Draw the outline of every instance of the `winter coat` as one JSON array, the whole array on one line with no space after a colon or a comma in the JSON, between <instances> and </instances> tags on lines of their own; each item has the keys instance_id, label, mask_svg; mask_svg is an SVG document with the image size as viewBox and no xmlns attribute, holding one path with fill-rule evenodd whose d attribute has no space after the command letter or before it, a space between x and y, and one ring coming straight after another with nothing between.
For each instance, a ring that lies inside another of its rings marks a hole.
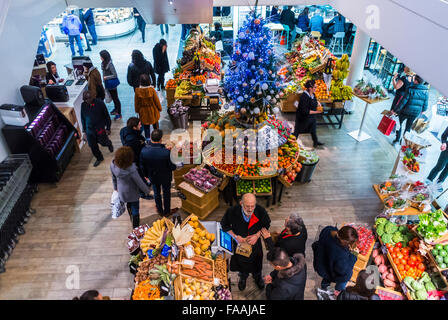
<instances>
[{"instance_id":1,"label":"winter coat","mask_svg":"<svg viewBox=\"0 0 448 320\"><path fill-rule=\"evenodd\" d=\"M88 27L95 24L94 15L92 9L89 8L85 13L84 16L84 20Z\"/></svg>"},{"instance_id":2,"label":"winter coat","mask_svg":"<svg viewBox=\"0 0 448 320\"><path fill-rule=\"evenodd\" d=\"M91 67L87 73L86 77L88 81L88 89L92 96L92 98L97 98L103 100L104 100L105 96L105 88L104 90L102 79L100 74L96 67Z\"/></svg>"},{"instance_id":3,"label":"winter coat","mask_svg":"<svg viewBox=\"0 0 448 320\"><path fill-rule=\"evenodd\" d=\"M377 294L373 294L370 298L362 296L354 292L348 291L345 289L338 295L337 300L381 300L379 296Z\"/></svg>"},{"instance_id":4,"label":"winter coat","mask_svg":"<svg viewBox=\"0 0 448 320\"><path fill-rule=\"evenodd\" d=\"M330 24L334 23L333 29L333 33L336 34L338 32L345 32L345 17L340 16L336 16L331 20L329 24L332 25Z\"/></svg>"},{"instance_id":5,"label":"winter coat","mask_svg":"<svg viewBox=\"0 0 448 320\"><path fill-rule=\"evenodd\" d=\"M80 20L76 15L72 14L69 14L71 15L64 16L62 24L62 29L67 35L72 36L80 35L80 34L82 30L82 25Z\"/></svg>"},{"instance_id":6,"label":"winter coat","mask_svg":"<svg viewBox=\"0 0 448 320\"><path fill-rule=\"evenodd\" d=\"M118 78L118 76L116 70L112 61L109 61L109 62L104 68L102 64L103 77L107 78L105 80L113 79Z\"/></svg>"},{"instance_id":7,"label":"winter coat","mask_svg":"<svg viewBox=\"0 0 448 320\"><path fill-rule=\"evenodd\" d=\"M302 14L298 16L298 18L297 27L301 29L304 33L305 32L309 30L309 26L310 22L308 15L304 14Z\"/></svg>"},{"instance_id":8,"label":"winter coat","mask_svg":"<svg viewBox=\"0 0 448 320\"><path fill-rule=\"evenodd\" d=\"M110 169L112 174L112 178L114 189L118 191L119 196L120 200L127 203L130 202L137 202L140 198L140 191L146 194L150 191L148 186L144 182L137 171L137 167L134 163L129 167L125 169L121 169L115 165L114 161L111 162Z\"/></svg>"},{"instance_id":9,"label":"winter coat","mask_svg":"<svg viewBox=\"0 0 448 320\"><path fill-rule=\"evenodd\" d=\"M310 20L310 30L313 31L317 31L323 34L323 26L324 20L323 22L323 17L319 15L314 15Z\"/></svg>"},{"instance_id":10,"label":"winter coat","mask_svg":"<svg viewBox=\"0 0 448 320\"><path fill-rule=\"evenodd\" d=\"M78 9L78 13L80 21L82 26L81 31L81 33L86 34L88 33L88 31L87 27L85 23L84 16L84 14L81 8L79 11Z\"/></svg>"},{"instance_id":11,"label":"winter coat","mask_svg":"<svg viewBox=\"0 0 448 320\"><path fill-rule=\"evenodd\" d=\"M313 243L314 261L314 267L316 272L323 278L331 282L342 283L349 281L352 276L353 268L357 260L356 256L352 254L348 248L342 246L337 239L331 235L331 231L337 231L338 229L332 226L327 226L321 231L318 242Z\"/></svg>"},{"instance_id":12,"label":"winter coat","mask_svg":"<svg viewBox=\"0 0 448 320\"><path fill-rule=\"evenodd\" d=\"M406 93L408 88L408 87L413 83L408 80L408 76L405 74L404 74L399 77L398 82L400 79L403 83L403 84L400 88L396 90L394 99L391 106L391 110L395 112L398 103Z\"/></svg>"},{"instance_id":13,"label":"winter coat","mask_svg":"<svg viewBox=\"0 0 448 320\"><path fill-rule=\"evenodd\" d=\"M162 46L159 42L154 46L153 51L154 69L156 74L163 74L169 71L170 70L168 58L166 49L165 52L162 52Z\"/></svg>"},{"instance_id":14,"label":"winter coat","mask_svg":"<svg viewBox=\"0 0 448 320\"><path fill-rule=\"evenodd\" d=\"M131 147L134 153L134 162L138 164L139 163L140 155L141 151L145 144L145 139L142 135L140 131L129 128L126 126L120 130L120 139L123 146L127 146Z\"/></svg>"},{"instance_id":15,"label":"winter coat","mask_svg":"<svg viewBox=\"0 0 448 320\"><path fill-rule=\"evenodd\" d=\"M249 222L244 221L241 204L228 208L221 221L222 230L226 232L232 230L235 234L245 238L246 237L255 234L263 228L269 229L271 221L267 211L257 204ZM230 270L233 271L256 274L261 272L262 268L263 256L262 242L261 241L262 237L260 237L252 248L251 256L247 257L237 254L232 255L230 262ZM232 240L235 250L237 246L236 240Z\"/></svg>"},{"instance_id":16,"label":"winter coat","mask_svg":"<svg viewBox=\"0 0 448 320\"><path fill-rule=\"evenodd\" d=\"M272 283L266 286L266 296L268 300L304 300L304 294L307 275L306 270L306 264L305 257L301 254L295 254L291 259L292 267L279 271L275 270L270 274L272 278Z\"/></svg>"},{"instance_id":17,"label":"winter coat","mask_svg":"<svg viewBox=\"0 0 448 320\"><path fill-rule=\"evenodd\" d=\"M307 231L305 227L302 232L298 235L293 235L287 234L286 229L281 232L278 236L276 242L274 243L272 238L267 238L265 241L267 249L270 250L275 247L279 247L286 251L291 258L295 254L300 253L305 256L305 250L307 238Z\"/></svg>"},{"instance_id":18,"label":"winter coat","mask_svg":"<svg viewBox=\"0 0 448 320\"><path fill-rule=\"evenodd\" d=\"M132 64L134 63L129 64L127 74L127 80L129 85L135 88L139 87L140 83L140 75L145 74L149 76L151 81L151 85L155 86L156 82L156 78L155 75L154 70L151 63L148 61L146 59L143 68L137 67L139 66Z\"/></svg>"},{"instance_id":19,"label":"winter coat","mask_svg":"<svg viewBox=\"0 0 448 320\"><path fill-rule=\"evenodd\" d=\"M428 103L429 91L428 87L423 84L418 84L412 83L408 88L402 99L398 102L396 108L395 106L395 111L397 114L401 114L418 117L421 113L426 111L428 107Z\"/></svg>"},{"instance_id":20,"label":"winter coat","mask_svg":"<svg viewBox=\"0 0 448 320\"><path fill-rule=\"evenodd\" d=\"M157 93L153 87L142 87L135 89L135 111L139 116L140 120L143 125L150 125L154 124L158 122L160 118L160 112L162 109Z\"/></svg>"},{"instance_id":21,"label":"winter coat","mask_svg":"<svg viewBox=\"0 0 448 320\"><path fill-rule=\"evenodd\" d=\"M141 169L145 176L149 178L151 182L156 185L166 185L171 183L172 179L172 171L176 170L176 165L171 162L170 154L170 150L166 149L164 144L159 144L150 143L141 150L140 159L140 165Z\"/></svg>"},{"instance_id":22,"label":"winter coat","mask_svg":"<svg viewBox=\"0 0 448 320\"><path fill-rule=\"evenodd\" d=\"M281 24L289 26L290 31L292 31L295 27L295 16L291 9L286 9L284 10L283 10L280 16L280 22Z\"/></svg>"},{"instance_id":23,"label":"winter coat","mask_svg":"<svg viewBox=\"0 0 448 320\"><path fill-rule=\"evenodd\" d=\"M81 117L83 132L95 132L93 131L106 128L106 130L110 130L111 126L111 121L109 113L106 106L103 101L99 99L95 99L91 105L84 101L81 105Z\"/></svg>"}]
</instances>

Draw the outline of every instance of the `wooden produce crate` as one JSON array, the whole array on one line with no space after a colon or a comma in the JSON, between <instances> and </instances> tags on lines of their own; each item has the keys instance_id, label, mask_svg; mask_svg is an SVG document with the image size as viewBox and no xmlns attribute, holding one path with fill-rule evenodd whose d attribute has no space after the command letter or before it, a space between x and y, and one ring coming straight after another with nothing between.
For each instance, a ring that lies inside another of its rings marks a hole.
<instances>
[{"instance_id":1,"label":"wooden produce crate","mask_svg":"<svg viewBox=\"0 0 448 320\"><path fill-rule=\"evenodd\" d=\"M176 89L174 88L168 88L165 90L166 92L167 106L171 106L175 101L175 97L174 96Z\"/></svg>"},{"instance_id":2,"label":"wooden produce crate","mask_svg":"<svg viewBox=\"0 0 448 320\"><path fill-rule=\"evenodd\" d=\"M215 209L219 207L219 199L217 195L216 197L211 199L210 202L204 204L204 205L200 206L193 202L189 200L182 200L182 204L181 209L191 214L193 214L197 215L200 219L204 219L210 215Z\"/></svg>"},{"instance_id":3,"label":"wooden produce crate","mask_svg":"<svg viewBox=\"0 0 448 320\"><path fill-rule=\"evenodd\" d=\"M183 268L181 264L180 265L180 275L184 277L191 277L203 282L208 283L214 283L214 279L215 275L214 270L214 260L199 255L195 255L194 257L189 260L191 260L195 261L196 260L200 261L209 265L212 271L210 280L200 279L190 274L189 275L189 270L195 270L197 269L196 264L194 265L192 269ZM180 260L178 261L182 262L182 259L189 259L185 257L184 249L183 251L182 249L180 256Z\"/></svg>"},{"instance_id":4,"label":"wooden produce crate","mask_svg":"<svg viewBox=\"0 0 448 320\"><path fill-rule=\"evenodd\" d=\"M186 197L186 199L194 203L199 207L207 203L210 203L212 199L218 198L219 194L219 191L217 187L216 187L209 192L207 193L201 191L196 188L191 184L186 181L184 181L179 184L178 188Z\"/></svg>"},{"instance_id":5,"label":"wooden produce crate","mask_svg":"<svg viewBox=\"0 0 448 320\"><path fill-rule=\"evenodd\" d=\"M180 183L184 181L185 181L183 177L184 174L189 173L187 172L196 166L195 164L187 164L189 165L185 165L181 168L174 171L173 174L174 179L176 188L177 188Z\"/></svg>"},{"instance_id":6,"label":"wooden produce crate","mask_svg":"<svg viewBox=\"0 0 448 320\"><path fill-rule=\"evenodd\" d=\"M195 65L195 60L194 62L193 60L189 62L181 66L181 67L183 71L188 71L186 70L190 71L193 70Z\"/></svg>"},{"instance_id":7,"label":"wooden produce crate","mask_svg":"<svg viewBox=\"0 0 448 320\"><path fill-rule=\"evenodd\" d=\"M397 298L393 300L404 300L406 299L404 295L400 292L390 289L384 287L378 286L376 289L375 293L377 294L381 291L385 293L391 294L392 295L396 297Z\"/></svg>"},{"instance_id":8,"label":"wooden produce crate","mask_svg":"<svg viewBox=\"0 0 448 320\"><path fill-rule=\"evenodd\" d=\"M286 181L283 177L284 176L279 175L278 177L278 181L284 185L284 186L289 188L289 186L290 188L293 184Z\"/></svg>"},{"instance_id":9,"label":"wooden produce crate","mask_svg":"<svg viewBox=\"0 0 448 320\"><path fill-rule=\"evenodd\" d=\"M181 230L191 219L193 214L190 215L184 219L181 225ZM198 220L197 219L198 226L196 226L202 230L207 230L202 223Z\"/></svg>"},{"instance_id":10,"label":"wooden produce crate","mask_svg":"<svg viewBox=\"0 0 448 320\"><path fill-rule=\"evenodd\" d=\"M256 181L260 181L261 180L256 180L252 181L254 182L254 190L256 195L261 196L271 196L272 194L272 183L270 178L266 180L269 180L270 190L271 191L267 193L257 192L255 187Z\"/></svg>"},{"instance_id":11,"label":"wooden produce crate","mask_svg":"<svg viewBox=\"0 0 448 320\"><path fill-rule=\"evenodd\" d=\"M371 245L367 254L365 255L358 254L356 263L355 264L353 269L353 273L351 278L350 281L356 282L357 277L360 271L365 270L367 266L374 247L375 241L373 241Z\"/></svg>"},{"instance_id":12,"label":"wooden produce crate","mask_svg":"<svg viewBox=\"0 0 448 320\"><path fill-rule=\"evenodd\" d=\"M428 244L432 245L439 244L445 244L447 241L448 243L448 233L443 235L442 236L431 243L428 243ZM417 230L418 226L418 224L416 224L412 229L412 230L418 237L426 242L423 237ZM448 215L444 212L446 211L442 211L446 219L448 219ZM419 212L420 215L423 212ZM413 209L417 210L418 209L413 208Z\"/></svg>"},{"instance_id":13,"label":"wooden produce crate","mask_svg":"<svg viewBox=\"0 0 448 320\"><path fill-rule=\"evenodd\" d=\"M317 72L319 72L325 69L326 63L327 65L327 60L324 60L320 65L314 68L309 70L311 74L313 74Z\"/></svg>"},{"instance_id":14,"label":"wooden produce crate","mask_svg":"<svg viewBox=\"0 0 448 320\"><path fill-rule=\"evenodd\" d=\"M344 108L345 101L333 101L333 108L336 109L340 109Z\"/></svg>"},{"instance_id":15,"label":"wooden produce crate","mask_svg":"<svg viewBox=\"0 0 448 320\"><path fill-rule=\"evenodd\" d=\"M205 284L209 285L211 284L194 278L178 275L174 281L173 284L174 285L175 297L176 300L183 300L183 280L186 278L195 279L193 280L197 281L202 284L207 285Z\"/></svg>"},{"instance_id":16,"label":"wooden produce crate","mask_svg":"<svg viewBox=\"0 0 448 320\"><path fill-rule=\"evenodd\" d=\"M227 286L229 285L229 284L228 263L225 257L225 253L223 255L218 255L214 262L214 276L220 280L220 284Z\"/></svg>"},{"instance_id":17,"label":"wooden produce crate","mask_svg":"<svg viewBox=\"0 0 448 320\"><path fill-rule=\"evenodd\" d=\"M280 108L282 112L296 112L297 109L296 108L293 104L297 101L298 102L301 96L301 93L292 93L287 95L287 97L281 101L281 105Z\"/></svg>"}]
</instances>

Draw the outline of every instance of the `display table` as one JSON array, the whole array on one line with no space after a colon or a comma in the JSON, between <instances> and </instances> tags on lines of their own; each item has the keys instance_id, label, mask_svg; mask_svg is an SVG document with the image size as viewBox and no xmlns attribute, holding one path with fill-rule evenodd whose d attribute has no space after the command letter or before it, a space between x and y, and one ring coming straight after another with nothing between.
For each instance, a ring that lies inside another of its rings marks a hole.
<instances>
[{"instance_id":1,"label":"display table","mask_svg":"<svg viewBox=\"0 0 448 320\"><path fill-rule=\"evenodd\" d=\"M66 86L69 94L69 101L65 102L59 102L53 103L59 108L73 108L75 112L76 120L72 118L68 120L75 120L76 122L71 124L82 134L83 130L81 119L81 105L83 101L82 95L86 88L88 83L87 81L80 85L76 85L77 80L70 86ZM80 150L82 148L85 142L81 139L78 144ZM68 78L71 79L71 77Z\"/></svg>"},{"instance_id":2,"label":"display table","mask_svg":"<svg viewBox=\"0 0 448 320\"><path fill-rule=\"evenodd\" d=\"M392 214L393 215L418 215L424 213L425 213L413 207L409 207L411 206L404 208L404 211L400 211ZM372 186L380 200L383 204L384 200L389 196L380 193L379 186L378 184L375 184Z\"/></svg>"},{"instance_id":3,"label":"display table","mask_svg":"<svg viewBox=\"0 0 448 320\"><path fill-rule=\"evenodd\" d=\"M374 100L354 94L354 95L360 99L365 102L365 107L361 123L359 129L348 133L350 136L359 142L361 142L370 138L370 137L371 136L366 133L362 132L362 129L366 114L368 106L371 104L373 104L389 99L374 99Z\"/></svg>"}]
</instances>

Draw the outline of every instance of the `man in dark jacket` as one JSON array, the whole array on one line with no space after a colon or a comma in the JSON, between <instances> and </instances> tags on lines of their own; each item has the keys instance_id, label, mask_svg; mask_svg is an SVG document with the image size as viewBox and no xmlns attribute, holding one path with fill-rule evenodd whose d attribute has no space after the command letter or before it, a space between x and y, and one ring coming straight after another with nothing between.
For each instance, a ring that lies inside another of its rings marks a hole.
<instances>
[{"instance_id":1,"label":"man in dark jacket","mask_svg":"<svg viewBox=\"0 0 448 320\"><path fill-rule=\"evenodd\" d=\"M151 143L143 148L140 155L140 166L145 176L151 181L153 188L155 201L158 214L163 216L167 216L176 212L178 208L171 209L170 205L171 193L172 171L176 170L176 165L171 161L170 152L165 146L165 145L161 143L163 134L162 130L156 129L151 133ZM163 204L162 201L161 192L163 189Z\"/></svg>"},{"instance_id":2,"label":"man in dark jacket","mask_svg":"<svg viewBox=\"0 0 448 320\"><path fill-rule=\"evenodd\" d=\"M304 32L308 32L310 30L309 26L310 22L309 15L309 8L307 7L306 6L300 14L299 14L297 23L297 27L301 29L303 33Z\"/></svg>"},{"instance_id":3,"label":"man in dark jacket","mask_svg":"<svg viewBox=\"0 0 448 320\"><path fill-rule=\"evenodd\" d=\"M136 20L138 29L139 29L142 35L142 42L145 43L145 33L146 23L141 15L136 8L133 8L134 16Z\"/></svg>"},{"instance_id":4,"label":"man in dark jacket","mask_svg":"<svg viewBox=\"0 0 448 320\"><path fill-rule=\"evenodd\" d=\"M396 133L396 141L400 141L400 139L402 128L402 123L406 120L405 132L403 134L410 131L412 125L416 118L420 116L421 113L426 111L428 107L429 90L420 76L416 75L414 78L414 83L410 85L400 100L397 104L393 112L398 114L399 118L400 126Z\"/></svg>"},{"instance_id":5,"label":"man in dark jacket","mask_svg":"<svg viewBox=\"0 0 448 320\"><path fill-rule=\"evenodd\" d=\"M307 238L307 230L303 222L302 218L295 213L292 213L285 221L285 227L283 231L275 237L275 243L269 231L264 228L262 230L262 235L265 240L265 243L268 250L271 250L275 247L279 247L286 251L291 258L295 254L300 253L305 256L305 250Z\"/></svg>"},{"instance_id":6,"label":"man in dark jacket","mask_svg":"<svg viewBox=\"0 0 448 320\"><path fill-rule=\"evenodd\" d=\"M274 270L270 275L266 275L264 279L266 285L266 298L269 300L304 300L304 294L307 276L306 269L306 262L303 254L296 254L290 257L286 251L277 247L267 253L267 260L270 261L274 268Z\"/></svg>"},{"instance_id":7,"label":"man in dark jacket","mask_svg":"<svg viewBox=\"0 0 448 320\"><path fill-rule=\"evenodd\" d=\"M84 15L84 20L90 33L92 37L92 45L97 45L97 36L96 32L95 23L94 17L93 8L89 8Z\"/></svg>"},{"instance_id":8,"label":"man in dark jacket","mask_svg":"<svg viewBox=\"0 0 448 320\"><path fill-rule=\"evenodd\" d=\"M292 6L288 6L287 8L283 10L280 16L280 24L288 26L289 30L288 41L288 50L290 50L295 39L296 32L295 27L296 23L295 22L295 16L293 11L291 10Z\"/></svg>"},{"instance_id":9,"label":"man in dark jacket","mask_svg":"<svg viewBox=\"0 0 448 320\"><path fill-rule=\"evenodd\" d=\"M90 91L85 91L83 94L83 102L81 105L81 118L83 130L83 140L88 142L88 144L97 160L95 162L93 166L97 167L104 159L103 155L98 147L98 143L103 146L107 146L111 153L114 151L112 143L108 137L110 135L111 121L107 108L103 101L99 99L93 99Z\"/></svg>"},{"instance_id":10,"label":"man in dark jacket","mask_svg":"<svg viewBox=\"0 0 448 320\"><path fill-rule=\"evenodd\" d=\"M152 86L156 86L156 79L153 67L151 63L145 59L141 51L137 50L133 50L132 55L132 63L128 65L127 78L128 84L134 88L134 90L140 86L140 77L142 74L146 74L150 77Z\"/></svg>"},{"instance_id":11,"label":"man in dark jacket","mask_svg":"<svg viewBox=\"0 0 448 320\"><path fill-rule=\"evenodd\" d=\"M157 82L157 90L160 91L160 89L164 90L164 81L165 83L164 77L165 73L169 71L169 63L167 53L167 43L165 39L160 39L159 43L156 44L153 49L153 56L155 73L159 74L158 75Z\"/></svg>"},{"instance_id":12,"label":"man in dark jacket","mask_svg":"<svg viewBox=\"0 0 448 320\"><path fill-rule=\"evenodd\" d=\"M260 290L264 288L264 282L262 276L262 267L263 253L261 239L261 228L269 229L271 221L267 212L264 208L256 204L256 198L254 194L247 193L243 195L240 204L228 209L224 215L221 221L222 230L228 233L233 237L235 246L240 243L246 243L252 246L252 251L249 257L235 253L231 258L230 265L230 270L239 272L239 278L238 287L241 292L246 288L246 281L250 272Z\"/></svg>"},{"instance_id":13,"label":"man in dark jacket","mask_svg":"<svg viewBox=\"0 0 448 320\"><path fill-rule=\"evenodd\" d=\"M448 152L447 148L448 138L448 127L447 127L441 137L441 143L442 143L440 148L441 152L437 163L430 173L427 179L427 184L433 181L436 176L442 171L437 180L437 182L439 185L444 182L448 175ZM443 188L441 185L438 190L439 192L443 192Z\"/></svg>"},{"instance_id":14,"label":"man in dark jacket","mask_svg":"<svg viewBox=\"0 0 448 320\"><path fill-rule=\"evenodd\" d=\"M87 48L85 51L92 51L92 50L90 46L89 39L88 41L87 35L88 31L85 23L83 10L81 7L78 12L79 18L81 22L82 28L81 32L84 36L85 40L86 40Z\"/></svg>"},{"instance_id":15,"label":"man in dark jacket","mask_svg":"<svg viewBox=\"0 0 448 320\"><path fill-rule=\"evenodd\" d=\"M128 119L126 127L122 128L120 131L120 139L123 146L127 146L131 147L134 153L134 161L138 166L139 162L140 156L141 151L145 144L145 139L141 133L141 121L136 117L132 117Z\"/></svg>"}]
</instances>

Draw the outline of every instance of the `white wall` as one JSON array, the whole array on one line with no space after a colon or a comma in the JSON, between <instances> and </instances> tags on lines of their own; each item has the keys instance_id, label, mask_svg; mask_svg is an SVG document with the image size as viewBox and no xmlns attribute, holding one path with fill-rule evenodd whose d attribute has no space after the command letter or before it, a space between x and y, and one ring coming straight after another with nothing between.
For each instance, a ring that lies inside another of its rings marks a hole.
<instances>
[{"instance_id":1,"label":"white wall","mask_svg":"<svg viewBox=\"0 0 448 320\"><path fill-rule=\"evenodd\" d=\"M19 89L23 84L28 84L31 74L42 26L65 9L65 1L59 0L43 0L39 1L31 0L3 0L0 7L1 11L0 18L0 69L2 72L0 76L0 104L6 103L19 104L23 104ZM2 134L0 132L0 161L4 159L9 153ZM0 123L0 127L3 127L3 123Z\"/></svg>"}]
</instances>

